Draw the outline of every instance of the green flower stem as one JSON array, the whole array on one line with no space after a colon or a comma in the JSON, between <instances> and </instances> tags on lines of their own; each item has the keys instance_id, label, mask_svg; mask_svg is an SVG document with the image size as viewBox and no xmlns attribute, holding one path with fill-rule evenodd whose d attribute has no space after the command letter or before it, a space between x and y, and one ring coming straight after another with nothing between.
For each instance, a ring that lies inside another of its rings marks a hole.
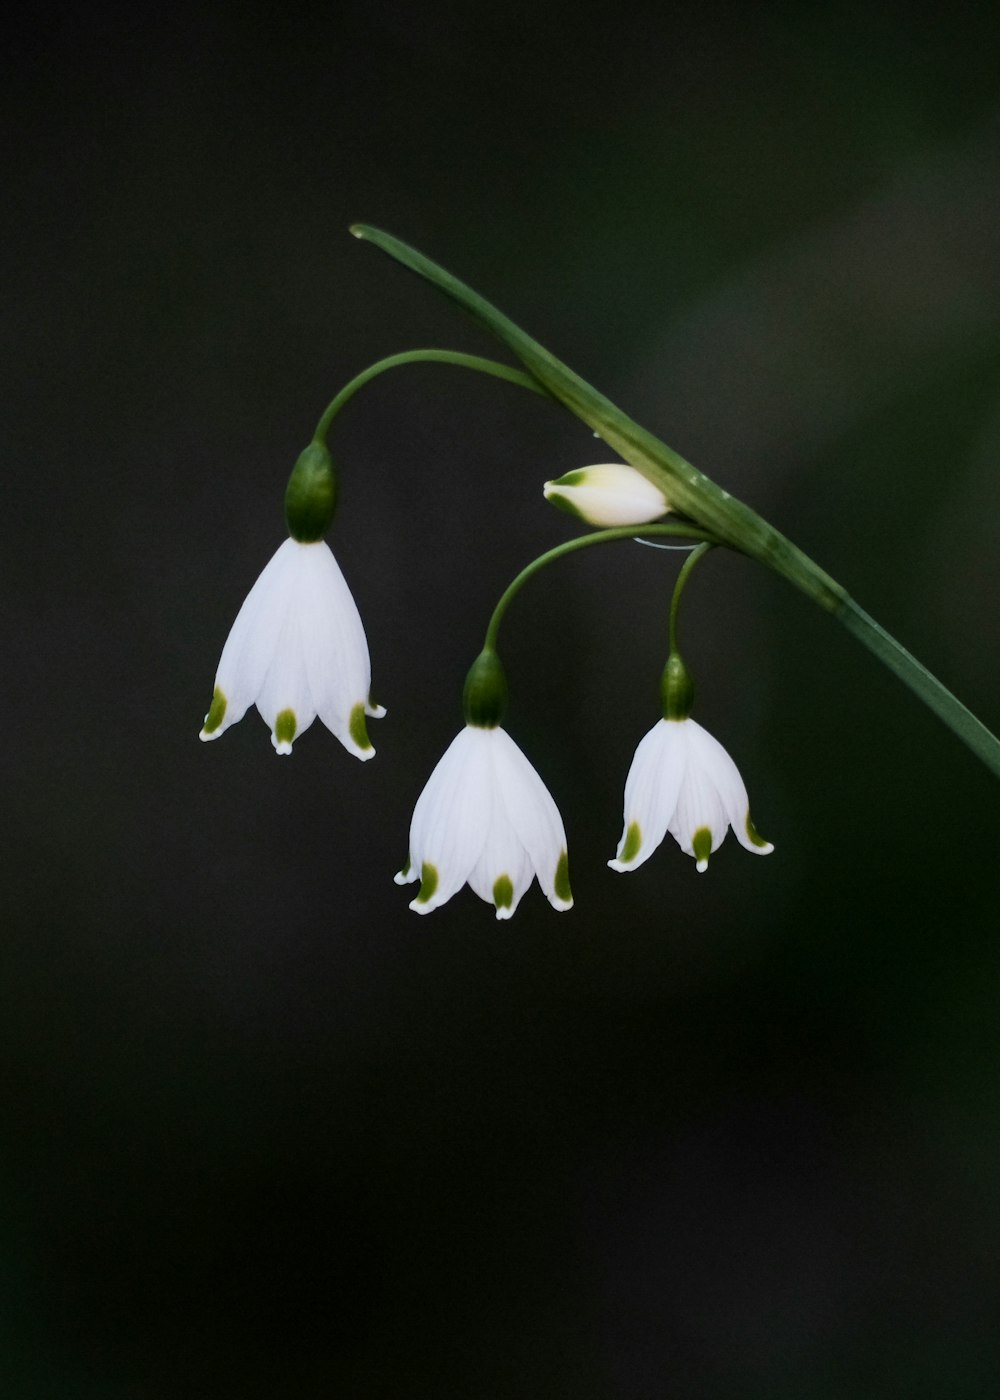
<instances>
[{"instance_id":1,"label":"green flower stem","mask_svg":"<svg viewBox=\"0 0 1000 1400\"><path fill-rule=\"evenodd\" d=\"M697 546L685 561L677 577L671 600L669 619L669 653L679 653L677 638L677 625L681 596L691 573L701 559L715 546L714 542L706 540Z\"/></svg>"},{"instance_id":2,"label":"green flower stem","mask_svg":"<svg viewBox=\"0 0 1000 1400\"><path fill-rule=\"evenodd\" d=\"M333 420L347 402L370 381L387 370L412 363L430 362L450 364L480 372L518 385L543 396L548 396L548 391L530 374L507 365L481 357L460 352L437 349L418 349L392 355L373 364L344 386L323 412L314 434L314 440L325 445L328 433Z\"/></svg>"},{"instance_id":3,"label":"green flower stem","mask_svg":"<svg viewBox=\"0 0 1000 1400\"><path fill-rule=\"evenodd\" d=\"M419 252L384 232L359 223L350 229L355 236L370 241L453 299L489 331L505 343L549 393L594 430L599 436L661 490L675 511L697 522L718 540L762 561L789 579L828 611L836 611L846 597L846 591L759 515L727 493L631 418L471 289Z\"/></svg>"},{"instance_id":4,"label":"green flower stem","mask_svg":"<svg viewBox=\"0 0 1000 1400\"><path fill-rule=\"evenodd\" d=\"M500 625L508 606L526 582L548 565L573 552L591 546L650 535L691 538L711 544L717 543L696 525L670 524L616 527L577 537L551 549L534 560L516 576L501 596L493 612L486 631L483 647L484 652L496 651L496 640ZM687 569L691 563L690 559L684 564Z\"/></svg>"},{"instance_id":5,"label":"green flower stem","mask_svg":"<svg viewBox=\"0 0 1000 1400\"><path fill-rule=\"evenodd\" d=\"M843 625L901 679L998 777L1000 773L1000 741L937 679L854 602L845 589L783 535L749 507L734 498L626 414L468 286L416 250L388 234L359 223L350 232L381 249L455 301L520 359L532 378L664 493L674 510L696 522L711 537L754 558L787 579Z\"/></svg>"}]
</instances>

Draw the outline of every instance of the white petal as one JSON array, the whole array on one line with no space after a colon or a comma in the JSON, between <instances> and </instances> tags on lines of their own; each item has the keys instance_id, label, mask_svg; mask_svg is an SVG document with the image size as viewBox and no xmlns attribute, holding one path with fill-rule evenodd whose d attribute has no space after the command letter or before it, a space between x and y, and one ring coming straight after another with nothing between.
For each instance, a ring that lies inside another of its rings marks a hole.
<instances>
[{"instance_id":1,"label":"white petal","mask_svg":"<svg viewBox=\"0 0 1000 1400\"><path fill-rule=\"evenodd\" d=\"M636 749L625 786L623 831L616 857L607 864L618 871L632 870L645 862L661 844L673 818L688 762L688 721L660 720L642 739ZM627 860L621 858L630 843L630 835L640 843Z\"/></svg>"},{"instance_id":2,"label":"white petal","mask_svg":"<svg viewBox=\"0 0 1000 1400\"><path fill-rule=\"evenodd\" d=\"M573 902L568 887L566 834L557 806L536 770L505 730L498 728L488 732L495 736L493 755L495 781L510 823L525 850L543 891L551 904L560 911L570 908Z\"/></svg>"},{"instance_id":3,"label":"white petal","mask_svg":"<svg viewBox=\"0 0 1000 1400\"><path fill-rule=\"evenodd\" d=\"M236 617L224 647L216 676L216 687L225 695L226 707L222 722L210 733L201 732L204 739L215 739L243 717L247 709L258 697L265 677L270 666L287 613L295 579L295 542L289 539L280 546L255 582Z\"/></svg>"},{"instance_id":4,"label":"white petal","mask_svg":"<svg viewBox=\"0 0 1000 1400\"><path fill-rule=\"evenodd\" d=\"M300 609L303 593L301 570L289 600L288 611L257 700L258 709L272 730L272 743L279 754L290 754L293 739L305 731L317 715L309 680L300 620Z\"/></svg>"},{"instance_id":5,"label":"white petal","mask_svg":"<svg viewBox=\"0 0 1000 1400\"><path fill-rule=\"evenodd\" d=\"M379 712L368 705L371 678L368 646L361 618L348 586L330 548L322 541L301 546L306 553L297 606L304 660L313 704L321 720L351 752L366 760L375 754L370 742L360 742L365 737L364 714Z\"/></svg>"},{"instance_id":6,"label":"white petal","mask_svg":"<svg viewBox=\"0 0 1000 1400\"><path fill-rule=\"evenodd\" d=\"M685 852L697 859L699 872L707 868L707 855L701 850L696 853L694 845L697 834L706 829L710 834L710 855L722 844L729 824L728 815L716 782L716 774L721 772L716 749L731 763L719 744L714 749L704 745L703 740L711 737L691 719L682 722L687 726L688 761L675 812L668 829Z\"/></svg>"},{"instance_id":7,"label":"white petal","mask_svg":"<svg viewBox=\"0 0 1000 1400\"><path fill-rule=\"evenodd\" d=\"M468 876L468 884L480 898L495 905L497 919L506 919L513 915L521 898L532 882L534 873L530 859L507 814L499 788L495 785L493 789L488 833L482 853Z\"/></svg>"},{"instance_id":8,"label":"white petal","mask_svg":"<svg viewBox=\"0 0 1000 1400\"><path fill-rule=\"evenodd\" d=\"M433 892L423 901L419 895L410 908L425 914L445 902L464 884L483 851L489 830L492 767L490 749L491 731L467 726L458 734L437 764L417 802L411 824L409 848L411 867L420 875L426 865L432 867L436 877Z\"/></svg>"},{"instance_id":9,"label":"white petal","mask_svg":"<svg viewBox=\"0 0 1000 1400\"><path fill-rule=\"evenodd\" d=\"M696 740L702 764L712 777L734 833L744 848L756 854L769 854L773 849L773 845L759 837L755 841L750 835L750 820L749 803L746 788L735 763L721 744L710 734L699 726L694 726L697 730Z\"/></svg>"}]
</instances>

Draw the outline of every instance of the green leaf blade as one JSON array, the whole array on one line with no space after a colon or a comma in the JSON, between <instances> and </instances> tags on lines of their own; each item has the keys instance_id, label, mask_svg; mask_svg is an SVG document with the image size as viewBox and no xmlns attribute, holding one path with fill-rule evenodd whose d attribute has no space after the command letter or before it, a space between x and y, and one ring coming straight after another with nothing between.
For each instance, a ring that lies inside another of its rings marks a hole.
<instances>
[{"instance_id":1,"label":"green leaf blade","mask_svg":"<svg viewBox=\"0 0 1000 1400\"><path fill-rule=\"evenodd\" d=\"M444 293L509 348L544 389L596 432L613 449L663 491L674 511L688 517L722 542L772 568L833 615L949 727L995 775L1000 776L1000 740L932 674L851 599L846 590L784 536L749 507L734 498L634 420L521 329L492 304L426 256L391 235L364 223L350 227L355 237L368 241Z\"/></svg>"}]
</instances>

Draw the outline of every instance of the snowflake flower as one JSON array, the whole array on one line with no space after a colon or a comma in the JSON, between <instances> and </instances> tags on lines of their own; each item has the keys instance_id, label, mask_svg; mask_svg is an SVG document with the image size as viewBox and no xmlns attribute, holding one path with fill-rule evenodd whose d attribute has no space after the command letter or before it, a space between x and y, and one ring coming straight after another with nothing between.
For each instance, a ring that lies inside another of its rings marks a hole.
<instances>
[{"instance_id":1,"label":"snowflake flower","mask_svg":"<svg viewBox=\"0 0 1000 1400\"><path fill-rule=\"evenodd\" d=\"M669 831L684 851L695 858L700 873L707 868L709 856L721 845L730 824L742 846L757 854L769 854L774 847L757 833L751 820L746 789L733 760L719 742L691 718L662 719L639 741L625 786L623 833L615 857L608 865L619 872L634 869L650 857Z\"/></svg>"},{"instance_id":2,"label":"snowflake flower","mask_svg":"<svg viewBox=\"0 0 1000 1400\"><path fill-rule=\"evenodd\" d=\"M365 761L375 752L367 733L366 716L380 717L386 712L370 700L370 660L364 628L353 597L329 546L322 539L306 542L291 537L282 544L261 573L237 615L220 659L212 703L199 738L214 740L240 719L254 702L272 731L272 743L279 754L291 753L293 740L319 717L349 751Z\"/></svg>"},{"instance_id":3,"label":"snowflake flower","mask_svg":"<svg viewBox=\"0 0 1000 1400\"><path fill-rule=\"evenodd\" d=\"M503 728L470 723L457 735L433 771L417 803L412 817L408 862L395 878L398 885L421 880L420 890L409 908L424 914L442 905L467 882L480 898L495 905L497 919L510 918L535 875L553 907L561 911L572 907L565 832L556 804L533 766Z\"/></svg>"}]
</instances>

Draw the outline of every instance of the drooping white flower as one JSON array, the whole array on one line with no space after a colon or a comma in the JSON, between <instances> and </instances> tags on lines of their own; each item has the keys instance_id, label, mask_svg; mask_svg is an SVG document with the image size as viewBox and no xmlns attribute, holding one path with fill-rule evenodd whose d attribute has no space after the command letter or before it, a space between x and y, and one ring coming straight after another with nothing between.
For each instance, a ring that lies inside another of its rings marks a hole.
<instances>
[{"instance_id":1,"label":"drooping white flower","mask_svg":"<svg viewBox=\"0 0 1000 1400\"><path fill-rule=\"evenodd\" d=\"M672 508L661 490L633 467L623 464L602 464L575 470L544 484L543 493L546 499L561 509L595 526L610 527L653 522Z\"/></svg>"},{"instance_id":2,"label":"drooping white flower","mask_svg":"<svg viewBox=\"0 0 1000 1400\"><path fill-rule=\"evenodd\" d=\"M386 711L370 702L370 660L364 627L348 586L330 548L322 539L305 543L290 537L282 544L265 567L241 607L225 645L217 672L213 701L199 738L213 740L241 719L253 702L272 730L272 742L278 754L290 754L293 740L318 717L350 751L365 761L375 754L366 729L366 716L381 717Z\"/></svg>"},{"instance_id":3,"label":"drooping white flower","mask_svg":"<svg viewBox=\"0 0 1000 1400\"><path fill-rule=\"evenodd\" d=\"M572 907L564 826L555 803L533 766L503 728L468 724L455 738L435 768L417 802L411 824L408 864L394 877L398 885L421 879L420 891L409 907L419 913L428 913L451 898L466 882L482 899L495 905L497 919L510 918L535 875L553 907L561 911Z\"/></svg>"},{"instance_id":4,"label":"drooping white flower","mask_svg":"<svg viewBox=\"0 0 1000 1400\"><path fill-rule=\"evenodd\" d=\"M651 856L669 831L685 852L696 859L698 871L706 870L709 856L721 845L730 824L742 846L757 854L769 854L774 847L757 833L751 820L746 789L733 760L719 742L691 718L661 719L641 740L636 750L625 786L624 827L616 858L608 862L612 869L624 871L636 868Z\"/></svg>"}]
</instances>

